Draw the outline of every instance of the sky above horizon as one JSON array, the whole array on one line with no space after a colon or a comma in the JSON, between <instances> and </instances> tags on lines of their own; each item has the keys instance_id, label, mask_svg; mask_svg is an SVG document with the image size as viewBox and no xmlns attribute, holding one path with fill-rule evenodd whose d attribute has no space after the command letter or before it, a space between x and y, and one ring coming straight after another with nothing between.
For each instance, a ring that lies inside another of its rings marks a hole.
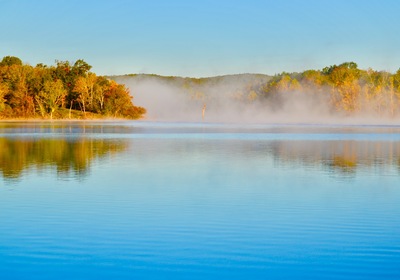
<instances>
[{"instance_id":1,"label":"sky above horizon","mask_svg":"<svg viewBox=\"0 0 400 280\"><path fill-rule=\"evenodd\" d=\"M17 56L24 62L33 65L40 63L54 66L55 60L72 61L83 59L93 66L92 71L102 75L112 75L136 73L199 77L243 73L260 73L272 75L283 71L290 72L318 69L347 61L354 61L363 69L370 68L394 72L400 68L400 1L392 0L379 1L345 0L326 1L322 0L288 0L284 1L252 0L240 1L218 0L203 0L193 1L183 0L155 1L117 0L40 0L36 1L22 0L0 0L1 15L0 20L0 56Z\"/></svg>"}]
</instances>

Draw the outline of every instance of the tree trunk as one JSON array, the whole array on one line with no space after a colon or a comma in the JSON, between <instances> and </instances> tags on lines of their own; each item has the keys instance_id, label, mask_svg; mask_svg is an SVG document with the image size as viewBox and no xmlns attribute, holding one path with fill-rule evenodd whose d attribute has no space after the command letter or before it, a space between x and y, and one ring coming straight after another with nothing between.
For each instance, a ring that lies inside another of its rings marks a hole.
<instances>
[{"instance_id":1,"label":"tree trunk","mask_svg":"<svg viewBox=\"0 0 400 280\"><path fill-rule=\"evenodd\" d=\"M69 119L71 119L71 113L73 102L73 100L71 100L71 102L69 110Z\"/></svg>"}]
</instances>

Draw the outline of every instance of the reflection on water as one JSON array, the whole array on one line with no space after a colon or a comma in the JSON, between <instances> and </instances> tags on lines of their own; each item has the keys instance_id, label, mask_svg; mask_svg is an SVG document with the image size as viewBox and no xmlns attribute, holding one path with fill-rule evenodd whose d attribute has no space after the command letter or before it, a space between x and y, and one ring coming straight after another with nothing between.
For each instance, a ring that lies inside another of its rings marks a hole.
<instances>
[{"instance_id":1,"label":"reflection on water","mask_svg":"<svg viewBox=\"0 0 400 280\"><path fill-rule=\"evenodd\" d=\"M0 171L5 179L14 179L20 177L25 170L33 169L39 172L50 168L55 167L57 174L71 177L80 178L89 172L91 162L97 159L100 159L110 154L122 152L127 148L127 142L98 139L84 138L70 139L66 138L10 138L0 137Z\"/></svg>"},{"instance_id":2,"label":"reflection on water","mask_svg":"<svg viewBox=\"0 0 400 280\"><path fill-rule=\"evenodd\" d=\"M286 162L296 162L300 161L302 165L326 165L333 172L356 172L358 168L368 168L390 166L396 166L400 167L400 142L394 141L389 142L379 141L356 141L352 140L334 141L324 141L321 138L321 141L278 141L273 144L271 150L274 157Z\"/></svg>"},{"instance_id":3,"label":"reflection on water","mask_svg":"<svg viewBox=\"0 0 400 280\"><path fill-rule=\"evenodd\" d=\"M200 124L170 124L130 122L56 123L0 123L0 279L247 279L400 279L400 178L399 174L400 140L399 127L381 127L243 126Z\"/></svg>"},{"instance_id":4,"label":"reflection on water","mask_svg":"<svg viewBox=\"0 0 400 280\"><path fill-rule=\"evenodd\" d=\"M67 122L41 123L8 122L0 124L0 172L5 179L19 178L27 170L33 169L39 172L53 168L58 175L76 178L80 178L89 172L92 161L101 159L108 155L136 149L132 148L142 139L155 139L168 141L175 139L187 139L194 143L208 141L218 149L239 150L243 153L255 153L266 158L270 157L277 162L327 168L333 173L352 174L361 168L368 168L390 166L400 168L400 143L397 138L400 134L400 127L351 127L285 126L265 126L261 125L247 126L188 124L178 124L98 122ZM152 153L160 154L172 151L156 144L147 154ZM195 153L199 145L191 145L188 149ZM174 153L179 153L182 148L180 144L174 147Z\"/></svg>"}]
</instances>

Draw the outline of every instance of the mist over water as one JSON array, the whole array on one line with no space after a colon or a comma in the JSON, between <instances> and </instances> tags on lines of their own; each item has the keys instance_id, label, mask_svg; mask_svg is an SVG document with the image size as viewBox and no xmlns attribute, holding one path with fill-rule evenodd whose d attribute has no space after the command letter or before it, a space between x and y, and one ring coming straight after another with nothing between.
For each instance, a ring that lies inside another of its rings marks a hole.
<instances>
[{"instance_id":1,"label":"mist over water","mask_svg":"<svg viewBox=\"0 0 400 280\"><path fill-rule=\"evenodd\" d=\"M169 83L158 78L149 76L138 78L120 77L115 79L127 85L134 97L134 104L140 104L147 109L147 115L145 119L155 121L177 121L198 122L203 121L202 115L205 104L204 121L209 122L241 122L257 118L258 117L246 111L250 109L254 112L255 107L234 98L237 91L245 86L246 82L238 80L226 82L222 80L218 83L213 85L203 85L201 90L193 90L180 83Z\"/></svg>"},{"instance_id":2,"label":"mist over water","mask_svg":"<svg viewBox=\"0 0 400 280\"><path fill-rule=\"evenodd\" d=\"M268 81L271 77L265 75L262 80L251 80L250 75L236 75L211 78L212 81L199 81L199 85L187 85L184 78L174 77L163 77L152 75L138 75L134 76L123 76L113 77L117 82L126 84L134 98L134 104L147 108L146 120L168 122L200 122L233 123L297 124L316 124L377 125L385 124L392 125L399 123L395 118L377 114L373 110L367 111L361 111L351 115L340 112L334 112L330 103L329 89L317 89L282 92L279 96L279 100L260 99L253 96L255 92L251 90L252 83L259 87L262 82ZM202 114L204 106L204 119Z\"/></svg>"}]
</instances>

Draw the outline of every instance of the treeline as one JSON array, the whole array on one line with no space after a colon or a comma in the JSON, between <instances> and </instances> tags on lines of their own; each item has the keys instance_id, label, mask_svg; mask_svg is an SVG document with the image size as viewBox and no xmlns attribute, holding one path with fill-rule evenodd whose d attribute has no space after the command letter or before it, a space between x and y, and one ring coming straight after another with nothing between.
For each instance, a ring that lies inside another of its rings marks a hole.
<instances>
[{"instance_id":1,"label":"treeline","mask_svg":"<svg viewBox=\"0 0 400 280\"><path fill-rule=\"evenodd\" d=\"M203 78L168 77L153 75L130 75L114 77L117 81L130 84L136 87L148 81L158 85L162 85L167 90L185 93L178 98L189 98L198 108L207 103L208 117L213 109L217 110L222 108L221 115L230 107L239 113L252 105L257 109L254 113L270 116L275 112L285 115L295 114L292 109L305 113L309 110L316 114L320 112L330 116L369 116L373 118L392 118L400 115L400 69L395 73L374 70L370 68L366 70L360 69L355 62L346 62L339 65L332 65L319 70L308 70L298 73L289 73L285 72L271 76L256 74L242 74Z\"/></svg>"},{"instance_id":2,"label":"treeline","mask_svg":"<svg viewBox=\"0 0 400 280\"><path fill-rule=\"evenodd\" d=\"M304 95L307 94L328 102L330 111L339 112L350 115L360 112L370 113L379 116L392 117L400 115L400 69L394 74L384 71L378 71L371 69L365 70L359 69L356 63L352 62L347 62L339 65L335 65L323 68L322 70L308 70L301 73L284 73L274 76L271 80L254 90L253 97L258 97L262 99L273 100L279 107L280 101L286 99L283 97L292 94Z\"/></svg>"},{"instance_id":3,"label":"treeline","mask_svg":"<svg viewBox=\"0 0 400 280\"><path fill-rule=\"evenodd\" d=\"M244 104L251 104L258 103L264 106L267 110L278 111L284 107L289 102L299 102L303 99L309 101L302 103L315 106L327 107L330 112L350 116L360 113L366 113L374 116L393 117L400 115L400 68L395 74L385 71L378 71L370 68L366 70L360 69L355 62L346 62L339 65L332 65L319 70L309 70L299 73L289 73L285 72L271 76L264 76L257 74L247 74L219 77L204 78L200 79L186 78L183 84L183 89L194 97L202 99L206 102L211 101L214 97L207 93L215 85L230 92L224 94L225 98L228 96ZM236 87L220 87L227 81L232 84L236 83ZM233 79L238 80L233 83Z\"/></svg>"},{"instance_id":4,"label":"treeline","mask_svg":"<svg viewBox=\"0 0 400 280\"><path fill-rule=\"evenodd\" d=\"M77 60L74 64L67 61L56 61L56 66L47 66L40 63L34 67L23 63L19 58L11 56L5 56L0 63L0 118L88 118L107 117L136 119L140 118L146 113L146 109L134 105L128 89L123 85L110 80L103 76L98 76L94 73L90 72L91 66L83 60Z\"/></svg>"}]
</instances>

